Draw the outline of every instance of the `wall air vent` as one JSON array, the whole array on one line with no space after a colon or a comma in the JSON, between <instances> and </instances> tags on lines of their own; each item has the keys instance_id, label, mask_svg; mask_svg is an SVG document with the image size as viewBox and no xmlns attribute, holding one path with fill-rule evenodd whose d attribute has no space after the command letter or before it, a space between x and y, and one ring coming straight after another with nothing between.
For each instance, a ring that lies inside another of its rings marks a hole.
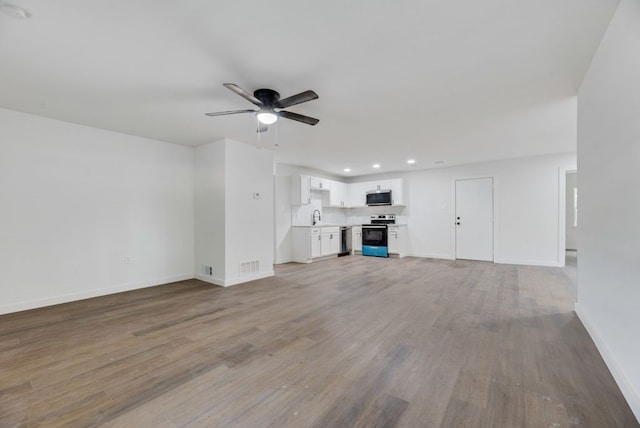
<instances>
[{"instance_id":1,"label":"wall air vent","mask_svg":"<svg viewBox=\"0 0 640 428\"><path fill-rule=\"evenodd\" d=\"M260 270L260 265L259 260L253 260L251 261L241 262L239 266L239 273L241 276L259 272Z\"/></svg>"}]
</instances>

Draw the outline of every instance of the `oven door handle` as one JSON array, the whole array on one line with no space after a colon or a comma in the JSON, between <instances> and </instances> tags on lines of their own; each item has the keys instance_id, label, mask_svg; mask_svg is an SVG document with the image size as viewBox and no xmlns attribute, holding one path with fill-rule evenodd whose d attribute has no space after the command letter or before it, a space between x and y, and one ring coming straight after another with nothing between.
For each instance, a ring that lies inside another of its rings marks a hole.
<instances>
[{"instance_id":1,"label":"oven door handle","mask_svg":"<svg viewBox=\"0 0 640 428\"><path fill-rule=\"evenodd\" d=\"M385 229L388 227L385 225L370 225L372 226L366 225L368 226L363 226L363 229Z\"/></svg>"}]
</instances>

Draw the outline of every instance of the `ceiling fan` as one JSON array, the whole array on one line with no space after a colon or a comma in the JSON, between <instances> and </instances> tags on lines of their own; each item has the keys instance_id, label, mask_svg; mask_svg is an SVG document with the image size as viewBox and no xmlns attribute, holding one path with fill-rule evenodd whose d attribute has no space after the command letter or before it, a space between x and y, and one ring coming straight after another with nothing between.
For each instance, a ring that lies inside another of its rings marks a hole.
<instances>
[{"instance_id":1,"label":"ceiling fan","mask_svg":"<svg viewBox=\"0 0 640 428\"><path fill-rule=\"evenodd\" d=\"M280 116L281 117L304 123L312 126L318 123L319 119L283 110L282 109L319 98L317 94L312 90L308 90L293 96L280 100L280 94L272 89L258 89L252 95L235 84L231 83L223 83L224 86L260 108L257 110L249 109L218 112L206 113L207 116L215 116L246 113L255 113L258 120L258 127L257 132L264 132L268 130L268 126L276 122Z\"/></svg>"}]
</instances>

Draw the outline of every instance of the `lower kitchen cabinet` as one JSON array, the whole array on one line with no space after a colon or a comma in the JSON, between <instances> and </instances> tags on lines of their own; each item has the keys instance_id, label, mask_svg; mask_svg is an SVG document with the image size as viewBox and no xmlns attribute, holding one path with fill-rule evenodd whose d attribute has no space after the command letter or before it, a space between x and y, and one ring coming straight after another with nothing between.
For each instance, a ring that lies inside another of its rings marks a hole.
<instances>
[{"instance_id":1,"label":"lower kitchen cabinet","mask_svg":"<svg viewBox=\"0 0 640 428\"><path fill-rule=\"evenodd\" d=\"M334 254L338 254L340 250L340 236L338 227L323 227L321 233L321 256L326 256Z\"/></svg>"},{"instance_id":2,"label":"lower kitchen cabinet","mask_svg":"<svg viewBox=\"0 0 640 428\"><path fill-rule=\"evenodd\" d=\"M403 257L406 255L407 251L408 236L407 235L407 225L389 225L387 231L388 229L388 253L396 255L399 257Z\"/></svg>"},{"instance_id":3,"label":"lower kitchen cabinet","mask_svg":"<svg viewBox=\"0 0 640 428\"><path fill-rule=\"evenodd\" d=\"M322 256L322 248L321 239L320 228L313 228L310 236L311 242L310 240L311 246L311 258L316 258ZM307 239L303 237L302 241L303 247Z\"/></svg>"},{"instance_id":4,"label":"lower kitchen cabinet","mask_svg":"<svg viewBox=\"0 0 640 428\"><path fill-rule=\"evenodd\" d=\"M337 256L340 251L340 227L329 226L327 227L292 227L293 251L293 262L308 263L319 259Z\"/></svg>"}]
</instances>

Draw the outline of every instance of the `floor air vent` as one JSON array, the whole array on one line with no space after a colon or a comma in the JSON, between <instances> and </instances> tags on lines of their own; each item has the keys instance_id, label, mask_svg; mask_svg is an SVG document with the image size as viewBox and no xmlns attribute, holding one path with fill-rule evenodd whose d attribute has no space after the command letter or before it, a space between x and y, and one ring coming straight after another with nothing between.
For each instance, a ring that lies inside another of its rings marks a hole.
<instances>
[{"instance_id":1,"label":"floor air vent","mask_svg":"<svg viewBox=\"0 0 640 428\"><path fill-rule=\"evenodd\" d=\"M258 273L260 271L259 260L251 260L253 261L241 262L240 265L240 275L246 275L254 273Z\"/></svg>"}]
</instances>

